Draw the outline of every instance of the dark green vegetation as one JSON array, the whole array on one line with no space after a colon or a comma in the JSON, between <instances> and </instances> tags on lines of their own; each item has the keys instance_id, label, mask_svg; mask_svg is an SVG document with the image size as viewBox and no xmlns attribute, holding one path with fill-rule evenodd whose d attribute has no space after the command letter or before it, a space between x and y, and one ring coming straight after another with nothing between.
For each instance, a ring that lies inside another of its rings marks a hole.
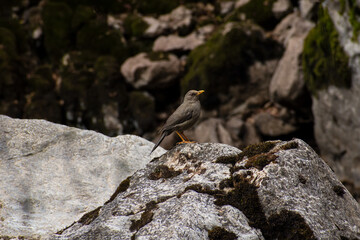
<instances>
[{"instance_id":1,"label":"dark green vegetation","mask_svg":"<svg viewBox=\"0 0 360 240\"><path fill-rule=\"evenodd\" d=\"M353 35L352 40L355 42L359 40L360 28L360 18L359 20L360 12L360 8L357 3L356 0L347 0L348 1L349 7L349 19L351 26L352 24L353 31ZM343 1L347 1L345 0L343 0Z\"/></svg>"},{"instance_id":2,"label":"dark green vegetation","mask_svg":"<svg viewBox=\"0 0 360 240\"><path fill-rule=\"evenodd\" d=\"M347 88L351 88L351 72L348 66L348 57L345 53L340 44L338 34L326 9L319 7L318 18L317 25L310 32L305 40L304 45L302 64L303 66L304 76L307 87L315 96L319 90L326 89L329 85L334 85L338 87Z\"/></svg>"},{"instance_id":3,"label":"dark green vegetation","mask_svg":"<svg viewBox=\"0 0 360 240\"><path fill-rule=\"evenodd\" d=\"M188 58L186 70L186 74L181 82L181 89L183 94L192 89L206 89L206 93L202 98L202 105L206 108L212 107L218 104L220 100L217 97L219 93L228 91L229 86L241 83L246 83L248 78L246 69L253 63L255 59L262 61L275 57L280 51L277 52L278 44L268 39L264 39L258 29L254 29L249 24L241 23L232 23L235 25L230 30L224 33L224 26L219 29L206 43L198 47L191 52ZM267 51L272 48L275 51Z\"/></svg>"},{"instance_id":4,"label":"dark green vegetation","mask_svg":"<svg viewBox=\"0 0 360 240\"><path fill-rule=\"evenodd\" d=\"M360 18L359 20L360 12L360 7L357 5L356 0L340 0L340 7L339 12L342 16L346 11L348 9L347 14L348 12L350 23L353 29L353 34L352 39L355 43L359 38L360 28Z\"/></svg>"},{"instance_id":5,"label":"dark green vegetation","mask_svg":"<svg viewBox=\"0 0 360 240\"><path fill-rule=\"evenodd\" d=\"M161 178L171 178L177 176L181 174L181 171L175 171L174 169L167 167L169 166L164 165L160 165L156 167L153 172L149 174L148 178L151 180L157 180Z\"/></svg>"},{"instance_id":6,"label":"dark green vegetation","mask_svg":"<svg viewBox=\"0 0 360 240\"><path fill-rule=\"evenodd\" d=\"M237 238L236 234L232 233L221 227L215 226L217 227L214 227L210 230L208 232L208 236L209 240L233 240L237 239Z\"/></svg>"},{"instance_id":7,"label":"dark green vegetation","mask_svg":"<svg viewBox=\"0 0 360 240\"><path fill-rule=\"evenodd\" d=\"M250 19L254 21L254 22L268 30L274 28L279 21L279 19L277 19L272 11L273 4L277 1L275 0L266 0L268 1L260 0L252 0L247 3L239 8L230 16L229 20L233 21L239 19L241 14L245 14L247 19Z\"/></svg>"}]
</instances>

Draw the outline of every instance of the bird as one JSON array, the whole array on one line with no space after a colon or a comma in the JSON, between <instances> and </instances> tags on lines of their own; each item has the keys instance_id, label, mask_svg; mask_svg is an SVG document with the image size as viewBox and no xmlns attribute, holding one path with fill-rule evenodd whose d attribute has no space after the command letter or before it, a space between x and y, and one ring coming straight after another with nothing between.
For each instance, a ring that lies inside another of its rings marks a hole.
<instances>
[{"instance_id":1,"label":"bird","mask_svg":"<svg viewBox=\"0 0 360 240\"><path fill-rule=\"evenodd\" d=\"M169 135L175 131L182 141L177 144L186 143L193 143L184 135L183 131L190 128L196 123L199 118L201 111L201 105L199 99L199 95L205 91L203 90L189 90L185 95L182 103L169 117L164 125L161 130L161 136L159 140L155 145L151 151L150 154L158 147L165 137Z\"/></svg>"}]
</instances>

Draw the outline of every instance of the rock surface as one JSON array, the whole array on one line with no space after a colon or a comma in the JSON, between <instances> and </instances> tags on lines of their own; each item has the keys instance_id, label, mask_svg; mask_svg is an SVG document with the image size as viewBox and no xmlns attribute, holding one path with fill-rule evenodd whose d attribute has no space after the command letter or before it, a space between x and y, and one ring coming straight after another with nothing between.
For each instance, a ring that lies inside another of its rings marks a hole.
<instances>
[{"instance_id":1,"label":"rock surface","mask_svg":"<svg viewBox=\"0 0 360 240\"><path fill-rule=\"evenodd\" d=\"M196 33L194 32L187 36L183 37L178 36L176 35L162 36L155 40L153 48L153 51L161 51L165 52L176 51L189 51L204 43L204 39Z\"/></svg>"},{"instance_id":2,"label":"rock surface","mask_svg":"<svg viewBox=\"0 0 360 240\"><path fill-rule=\"evenodd\" d=\"M352 71L351 82L351 88L341 88L333 86L318 92L318 96L313 96L313 106L315 138L322 154L325 159L334 170L342 181L351 182L356 188L360 189L360 137L360 98L360 72L359 68L360 64L360 46L359 41L352 40L353 34L353 29L347 18L348 14L339 15L340 6L330 1L326 1L325 6L339 35L339 39L341 46L349 57L349 65Z\"/></svg>"},{"instance_id":3,"label":"rock surface","mask_svg":"<svg viewBox=\"0 0 360 240\"><path fill-rule=\"evenodd\" d=\"M120 184L115 194L102 206L84 215L81 219L57 234L52 235L52 239L199 239L214 239L218 235L226 235L234 239L360 239L360 209L358 204L344 187L324 161L303 141L296 139L288 142L274 141L249 146L242 151L228 145L213 143L179 145L160 157L154 159L143 169L138 171Z\"/></svg>"},{"instance_id":4,"label":"rock surface","mask_svg":"<svg viewBox=\"0 0 360 240\"><path fill-rule=\"evenodd\" d=\"M137 88L148 86L152 88L162 86L162 87L177 78L181 70L181 62L175 55L171 54L167 55L160 59L152 60L150 58L146 53L140 53L135 56L131 58L127 59L121 67L121 72L124 76L127 82Z\"/></svg>"},{"instance_id":5,"label":"rock surface","mask_svg":"<svg viewBox=\"0 0 360 240\"><path fill-rule=\"evenodd\" d=\"M281 40L287 49L279 62L270 84L269 92L272 99L278 102L283 102L295 104L298 99L304 94L305 86L301 64L301 56L303 49L304 41L309 31L314 25L310 22L300 18L297 13L293 13L285 18L277 27L274 31L274 36L279 38L280 42Z\"/></svg>"},{"instance_id":6,"label":"rock surface","mask_svg":"<svg viewBox=\"0 0 360 240\"><path fill-rule=\"evenodd\" d=\"M0 236L6 236L13 237L22 236L26 239L46 236L67 226L87 212L103 204L115 190L119 182L143 167L150 161L149 153L153 144L140 137L128 135L119 136L115 138L110 138L93 131L82 130L52 123L42 120L19 120L0 115L0 232ZM157 155L165 151L161 148L152 154Z\"/></svg>"}]
</instances>

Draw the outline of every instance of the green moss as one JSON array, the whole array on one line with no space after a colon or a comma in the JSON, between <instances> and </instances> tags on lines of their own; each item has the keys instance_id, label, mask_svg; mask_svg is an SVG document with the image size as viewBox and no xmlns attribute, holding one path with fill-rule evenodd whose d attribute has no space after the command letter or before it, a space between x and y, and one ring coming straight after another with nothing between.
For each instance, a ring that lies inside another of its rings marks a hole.
<instances>
[{"instance_id":1,"label":"green moss","mask_svg":"<svg viewBox=\"0 0 360 240\"><path fill-rule=\"evenodd\" d=\"M77 29L83 25L87 23L96 16L94 9L89 6L84 5L81 5L77 6L74 14L72 20L71 25L72 29L76 30Z\"/></svg>"},{"instance_id":2,"label":"green moss","mask_svg":"<svg viewBox=\"0 0 360 240\"><path fill-rule=\"evenodd\" d=\"M341 197L345 194L345 190L344 187L343 187L340 185L335 185L334 187L333 185L333 190L337 195Z\"/></svg>"},{"instance_id":3,"label":"green moss","mask_svg":"<svg viewBox=\"0 0 360 240\"><path fill-rule=\"evenodd\" d=\"M232 232L230 232L225 229L221 227L215 226L217 227L214 227L210 230L208 230L208 236L209 240L233 240L237 239L237 235Z\"/></svg>"},{"instance_id":4,"label":"green moss","mask_svg":"<svg viewBox=\"0 0 360 240\"><path fill-rule=\"evenodd\" d=\"M250 145L243 149L242 153L240 153L240 160L242 160L246 155L249 159L250 158L256 155L269 152L271 150L275 147L276 143L272 141L266 141L268 142L263 142Z\"/></svg>"},{"instance_id":5,"label":"green moss","mask_svg":"<svg viewBox=\"0 0 360 240\"><path fill-rule=\"evenodd\" d=\"M119 64L116 59L115 57L106 55L108 56L99 56L96 60L94 67L96 78L100 80L103 83L111 84L111 80L117 77L118 73L119 73L118 68L119 70Z\"/></svg>"},{"instance_id":6,"label":"green moss","mask_svg":"<svg viewBox=\"0 0 360 240\"><path fill-rule=\"evenodd\" d=\"M151 222L154 214L151 210L147 210L143 212L140 219L135 221L136 220L132 220L132 223L130 227L130 231L137 231L148 223Z\"/></svg>"},{"instance_id":7,"label":"green moss","mask_svg":"<svg viewBox=\"0 0 360 240\"><path fill-rule=\"evenodd\" d=\"M302 62L305 82L309 90L316 96L318 91L326 88L331 85L334 85L338 87L349 88L351 87L351 72L348 66L348 58L342 48L338 39L338 34L326 9L319 7L318 17L319 17L317 25L310 31L304 43L303 57Z\"/></svg>"},{"instance_id":8,"label":"green moss","mask_svg":"<svg viewBox=\"0 0 360 240\"><path fill-rule=\"evenodd\" d=\"M346 8L346 0L339 0L340 4L340 8L339 12L342 16L344 12L345 12Z\"/></svg>"},{"instance_id":9,"label":"green moss","mask_svg":"<svg viewBox=\"0 0 360 240\"><path fill-rule=\"evenodd\" d=\"M124 26L125 34L130 37L130 36L139 37L143 36L143 34L148 27L149 25L143 20L141 16L133 14L131 14L127 16L124 21Z\"/></svg>"},{"instance_id":10,"label":"green moss","mask_svg":"<svg viewBox=\"0 0 360 240\"><path fill-rule=\"evenodd\" d=\"M227 93L230 85L237 84L246 83L247 79L247 67L251 65L255 59L262 61L268 58L271 58L274 51L269 52L268 49L277 45L272 41L264 40L259 32L253 29L249 30L248 25L237 23L233 23L230 30L223 36L224 26L219 29L206 43L194 49L188 57L186 69L186 74L181 81L181 90L184 95L189 89L204 89L208 93L202 97L202 105L206 108L210 108L216 106L219 102L218 95L222 92Z\"/></svg>"},{"instance_id":11,"label":"green moss","mask_svg":"<svg viewBox=\"0 0 360 240\"><path fill-rule=\"evenodd\" d=\"M360 30L360 23L359 19L360 13L360 8L357 4L356 0L348 0L349 6L349 18L350 24L351 24L353 29L353 33L352 40L355 42L357 42L359 36ZM345 1L347 0L342 0Z\"/></svg>"},{"instance_id":12,"label":"green moss","mask_svg":"<svg viewBox=\"0 0 360 240\"><path fill-rule=\"evenodd\" d=\"M161 178L171 178L177 176L181 174L181 171L175 171L174 169L167 167L169 166L164 165L160 165L156 167L153 172L150 173L148 177L151 180L157 180Z\"/></svg>"},{"instance_id":13,"label":"green moss","mask_svg":"<svg viewBox=\"0 0 360 240\"><path fill-rule=\"evenodd\" d=\"M107 202L104 203L106 204L114 200L118 195L119 194L126 191L130 185L130 178L132 177L129 177L127 178L120 183L116 190Z\"/></svg>"},{"instance_id":14,"label":"green moss","mask_svg":"<svg viewBox=\"0 0 360 240\"><path fill-rule=\"evenodd\" d=\"M83 224L84 225L88 225L96 219L99 215L99 214L101 207L99 207L95 209L94 210L83 215L78 222L79 223Z\"/></svg>"},{"instance_id":15,"label":"green moss","mask_svg":"<svg viewBox=\"0 0 360 240\"><path fill-rule=\"evenodd\" d=\"M47 52L51 59L56 60L60 58L69 48L71 43L70 39L71 29L72 10L66 3L60 2L46 2L42 10L43 27L45 42L45 47Z\"/></svg>"},{"instance_id":16,"label":"green moss","mask_svg":"<svg viewBox=\"0 0 360 240\"><path fill-rule=\"evenodd\" d=\"M124 45L122 41L122 35L120 31L114 29L110 29L105 21L96 20L92 20L77 32L76 40L76 44L79 50L86 50L98 55L111 55L117 58L122 62L126 57L126 50Z\"/></svg>"},{"instance_id":17,"label":"green moss","mask_svg":"<svg viewBox=\"0 0 360 240\"><path fill-rule=\"evenodd\" d=\"M296 149L298 147L298 143L294 141L291 141L281 146L280 149L283 150Z\"/></svg>"},{"instance_id":18,"label":"green moss","mask_svg":"<svg viewBox=\"0 0 360 240\"><path fill-rule=\"evenodd\" d=\"M241 14L245 14L247 19L252 19L254 22L268 30L274 28L279 21L280 20L276 19L272 10L273 4L277 1L275 0L254 0L250 1L244 5L235 10L229 18L230 21L237 21L241 20Z\"/></svg>"},{"instance_id":19,"label":"green moss","mask_svg":"<svg viewBox=\"0 0 360 240\"><path fill-rule=\"evenodd\" d=\"M277 156L273 154L269 153L260 153L262 154L258 154L248 159L245 165L245 168L249 168L254 167L260 170L262 170L264 167L277 159Z\"/></svg>"},{"instance_id":20,"label":"green moss","mask_svg":"<svg viewBox=\"0 0 360 240\"><path fill-rule=\"evenodd\" d=\"M285 239L300 240L305 239L310 240L314 240L316 239L313 232L302 216L298 213L286 210L282 210L279 214L274 214L269 217L268 221L272 230L270 237L272 239Z\"/></svg>"}]
</instances>

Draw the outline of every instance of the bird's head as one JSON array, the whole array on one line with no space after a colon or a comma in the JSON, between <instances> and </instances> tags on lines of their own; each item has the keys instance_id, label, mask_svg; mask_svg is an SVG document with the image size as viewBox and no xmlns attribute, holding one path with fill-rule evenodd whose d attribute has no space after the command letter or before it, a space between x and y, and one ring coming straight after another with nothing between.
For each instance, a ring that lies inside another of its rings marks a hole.
<instances>
[{"instance_id":1,"label":"bird's head","mask_svg":"<svg viewBox=\"0 0 360 240\"><path fill-rule=\"evenodd\" d=\"M203 93L205 91L203 90L198 90L200 91L194 90L189 90L186 94L184 98L184 101L197 101L199 99L199 95Z\"/></svg>"}]
</instances>

